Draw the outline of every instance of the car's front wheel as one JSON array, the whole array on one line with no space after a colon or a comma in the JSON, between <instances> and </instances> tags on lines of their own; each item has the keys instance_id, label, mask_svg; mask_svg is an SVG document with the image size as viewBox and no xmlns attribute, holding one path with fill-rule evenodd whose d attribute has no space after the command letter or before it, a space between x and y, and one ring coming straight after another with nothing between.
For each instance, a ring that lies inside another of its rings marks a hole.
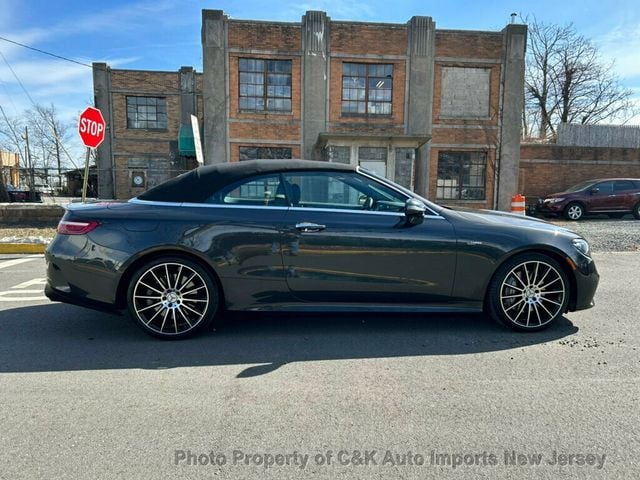
<instances>
[{"instance_id":1,"label":"car's front wheel","mask_svg":"<svg viewBox=\"0 0 640 480\"><path fill-rule=\"evenodd\" d=\"M219 289L215 281L208 272L197 263L186 258L170 256L150 261L135 272L129 285L127 295L129 313L138 326L149 335L164 339L180 339L189 337L203 330L212 323L220 303Z\"/></svg>"},{"instance_id":2,"label":"car's front wheel","mask_svg":"<svg viewBox=\"0 0 640 480\"><path fill-rule=\"evenodd\" d=\"M487 295L487 305L490 316L499 322L513 329L527 331L539 330L547 327L563 315L567 307L569 299L569 283L566 275L560 265L552 258L542 254L532 253L517 256L507 261L498 268L490 284Z\"/></svg>"},{"instance_id":3,"label":"car's front wheel","mask_svg":"<svg viewBox=\"0 0 640 480\"><path fill-rule=\"evenodd\" d=\"M578 203L575 202L568 204L564 211L564 215L567 220L577 221L581 219L584 215L584 207Z\"/></svg>"},{"instance_id":4,"label":"car's front wheel","mask_svg":"<svg viewBox=\"0 0 640 480\"><path fill-rule=\"evenodd\" d=\"M634 217L639 220L640 220L640 202L639 202L634 206L633 213Z\"/></svg>"}]
</instances>

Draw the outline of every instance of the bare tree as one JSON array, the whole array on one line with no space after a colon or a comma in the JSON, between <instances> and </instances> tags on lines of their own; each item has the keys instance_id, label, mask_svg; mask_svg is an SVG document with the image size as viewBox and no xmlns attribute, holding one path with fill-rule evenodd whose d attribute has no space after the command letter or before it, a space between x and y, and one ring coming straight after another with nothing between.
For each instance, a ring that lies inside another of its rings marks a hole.
<instances>
[{"instance_id":1,"label":"bare tree","mask_svg":"<svg viewBox=\"0 0 640 480\"><path fill-rule=\"evenodd\" d=\"M578 33L572 24L561 26L539 22L535 18L529 21L529 30L525 77L525 110L523 116L523 131L525 136L545 138L555 136L557 123L572 123L591 124L607 121L618 121L623 122L635 114L631 99L633 92L621 84L613 69L613 63L607 64L602 61L593 42Z\"/></svg>"}]
</instances>

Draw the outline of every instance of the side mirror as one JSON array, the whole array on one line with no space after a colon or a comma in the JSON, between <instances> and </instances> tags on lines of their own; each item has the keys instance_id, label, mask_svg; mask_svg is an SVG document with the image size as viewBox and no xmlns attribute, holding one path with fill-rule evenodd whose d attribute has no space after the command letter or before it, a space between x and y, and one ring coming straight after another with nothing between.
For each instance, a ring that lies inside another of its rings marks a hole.
<instances>
[{"instance_id":1,"label":"side mirror","mask_svg":"<svg viewBox=\"0 0 640 480\"><path fill-rule=\"evenodd\" d=\"M415 225L421 223L423 220L426 209L425 205L421 201L411 198L406 201L404 211L406 216L409 223Z\"/></svg>"},{"instance_id":2,"label":"side mirror","mask_svg":"<svg viewBox=\"0 0 640 480\"><path fill-rule=\"evenodd\" d=\"M591 195L599 193L599 191L600 191L598 187L593 187L590 191L590 193Z\"/></svg>"}]
</instances>

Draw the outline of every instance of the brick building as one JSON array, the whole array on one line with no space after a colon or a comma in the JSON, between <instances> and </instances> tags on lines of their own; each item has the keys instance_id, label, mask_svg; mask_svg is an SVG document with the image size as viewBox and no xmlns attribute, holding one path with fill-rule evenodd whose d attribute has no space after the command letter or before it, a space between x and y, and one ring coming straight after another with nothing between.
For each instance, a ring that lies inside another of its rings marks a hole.
<instances>
[{"instance_id":1,"label":"brick building","mask_svg":"<svg viewBox=\"0 0 640 480\"><path fill-rule=\"evenodd\" d=\"M130 197L161 178L146 171L146 183L141 187L133 186L146 167L159 172L169 164L171 174L194 163L177 145L185 134L192 112L202 120L205 163L230 162L253 158L302 158L361 164L442 203L507 209L518 186L520 135L526 29L525 25L509 25L497 32L439 30L430 17L413 17L405 24L332 21L324 12L308 11L299 22L270 22L230 19L220 10L204 10L202 27L203 75L184 68L178 73L111 70L104 64L93 65L97 107L108 110L109 136L99 150L100 196ZM162 115L156 106L164 98L166 125L146 124L149 114ZM194 80L184 81L187 74Z\"/></svg>"},{"instance_id":2,"label":"brick building","mask_svg":"<svg viewBox=\"0 0 640 480\"><path fill-rule=\"evenodd\" d=\"M203 120L202 89L202 75L195 72L192 67L183 67L177 72L170 72L112 69L104 63L93 63L95 104L102 112L108 126L104 142L98 149L98 183L99 195L103 198L129 198L137 195L151 187L196 166L190 115L196 115L201 125Z\"/></svg>"}]
</instances>

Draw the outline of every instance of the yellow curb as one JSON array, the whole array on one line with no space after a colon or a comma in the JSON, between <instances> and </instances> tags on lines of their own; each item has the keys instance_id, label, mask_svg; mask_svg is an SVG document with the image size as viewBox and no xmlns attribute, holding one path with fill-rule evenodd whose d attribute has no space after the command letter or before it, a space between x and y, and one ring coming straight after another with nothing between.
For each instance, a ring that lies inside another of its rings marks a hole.
<instances>
[{"instance_id":1,"label":"yellow curb","mask_svg":"<svg viewBox=\"0 0 640 480\"><path fill-rule=\"evenodd\" d=\"M47 247L47 244L21 243L0 243L0 254L21 254L40 253L44 253Z\"/></svg>"}]
</instances>

